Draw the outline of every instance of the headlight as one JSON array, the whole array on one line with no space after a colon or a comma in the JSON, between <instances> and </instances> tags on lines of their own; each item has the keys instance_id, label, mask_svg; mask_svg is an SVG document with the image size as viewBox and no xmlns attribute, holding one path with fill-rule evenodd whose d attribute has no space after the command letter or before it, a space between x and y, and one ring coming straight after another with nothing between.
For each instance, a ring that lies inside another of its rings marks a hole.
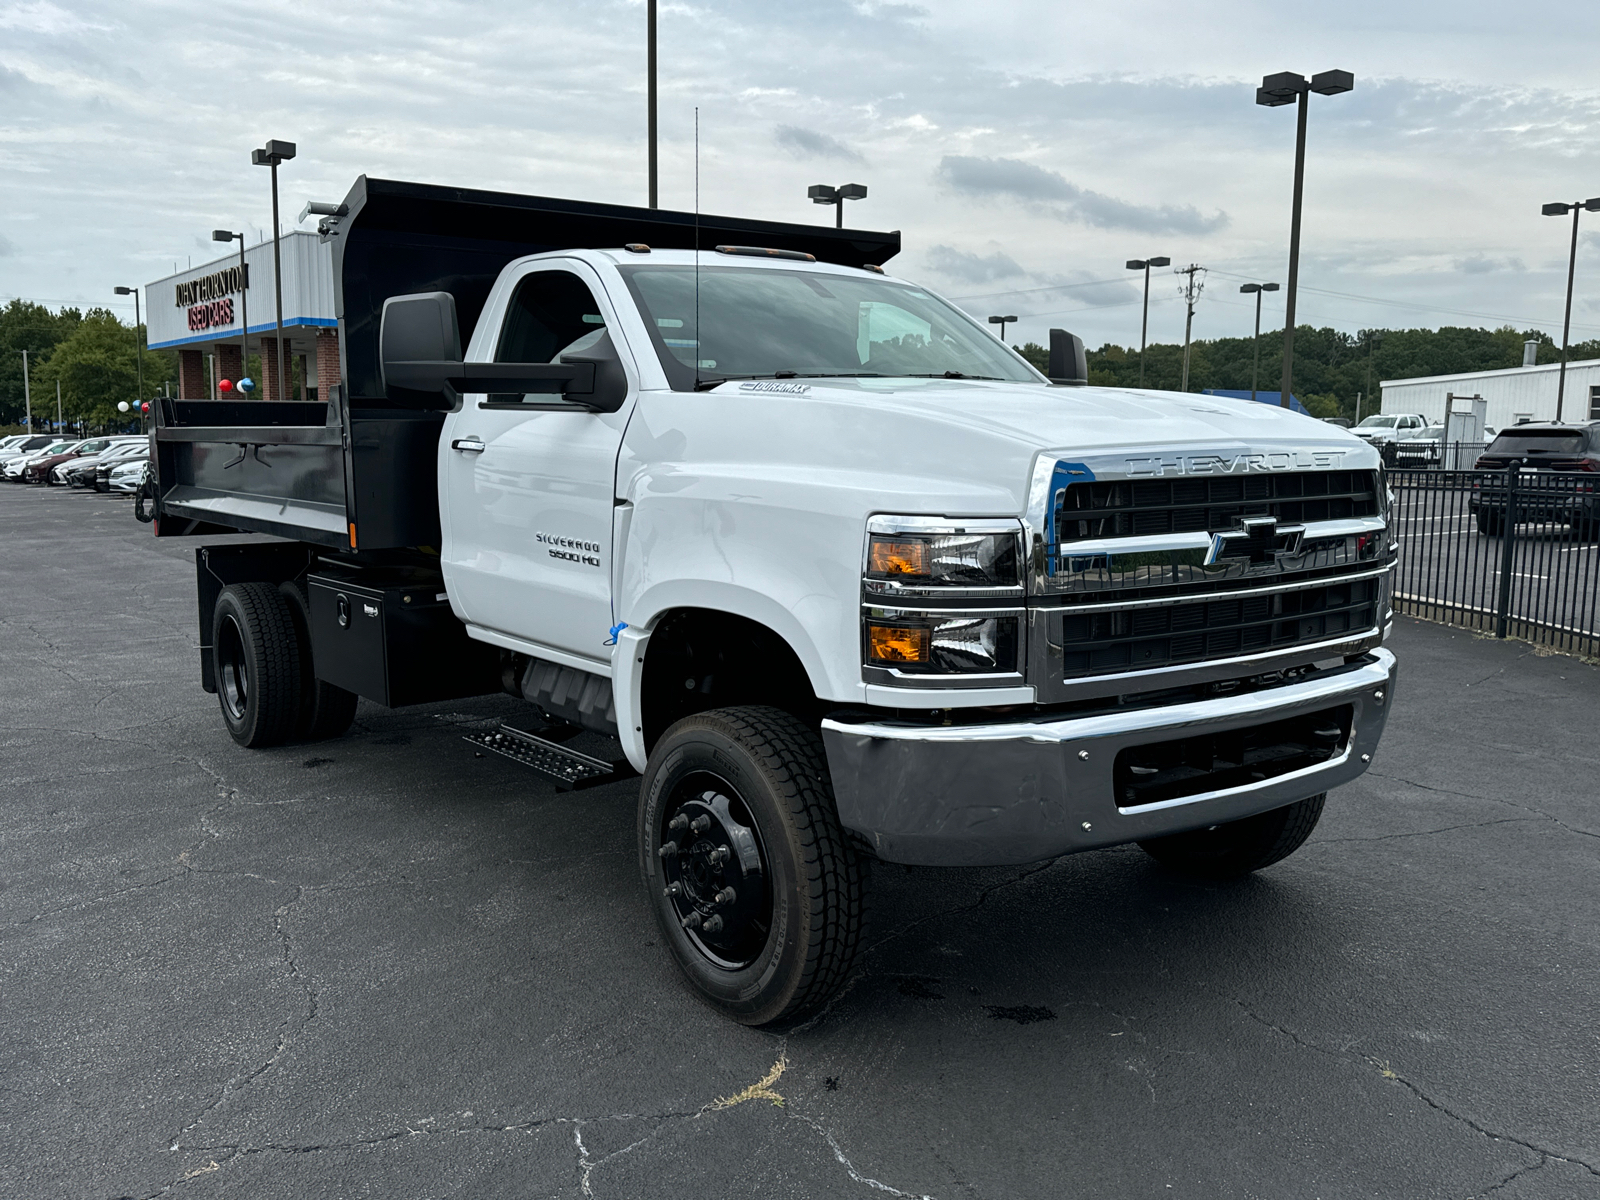
<instances>
[{"instance_id":1,"label":"headlight","mask_svg":"<svg viewBox=\"0 0 1600 1200\"><path fill-rule=\"evenodd\" d=\"M864 617L864 645L866 665L910 675L1009 674L1018 672L1019 615L1014 613L960 612L937 613L868 608Z\"/></svg>"},{"instance_id":2,"label":"headlight","mask_svg":"<svg viewBox=\"0 0 1600 1200\"><path fill-rule=\"evenodd\" d=\"M1020 521L987 519L964 521L942 518L881 516L870 519L863 576L865 593L872 596L989 597L1020 595L1022 591L1023 533Z\"/></svg>"}]
</instances>

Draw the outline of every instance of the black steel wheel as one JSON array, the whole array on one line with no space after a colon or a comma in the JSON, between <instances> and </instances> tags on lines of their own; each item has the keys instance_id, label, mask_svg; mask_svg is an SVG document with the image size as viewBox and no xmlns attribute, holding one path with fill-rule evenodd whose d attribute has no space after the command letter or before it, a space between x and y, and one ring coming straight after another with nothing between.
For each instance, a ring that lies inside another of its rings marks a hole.
<instances>
[{"instance_id":1,"label":"black steel wheel","mask_svg":"<svg viewBox=\"0 0 1600 1200\"><path fill-rule=\"evenodd\" d=\"M301 670L298 638L288 600L270 583L231 584L222 590L213 614L212 639L215 680L222 714L231 736L243 747L259 748L280 744L293 735L300 715Z\"/></svg>"},{"instance_id":2,"label":"black steel wheel","mask_svg":"<svg viewBox=\"0 0 1600 1200\"><path fill-rule=\"evenodd\" d=\"M642 784L639 811L641 874L661 931L684 974L702 997L741 1023L762 1026L794 1021L815 1010L846 979L860 944L864 923L866 864L838 824L820 735L791 715L772 708L740 707L695 714L674 724L655 747Z\"/></svg>"},{"instance_id":3,"label":"black steel wheel","mask_svg":"<svg viewBox=\"0 0 1600 1200\"><path fill-rule=\"evenodd\" d=\"M1187 875L1216 879L1236 877L1267 867L1289 856L1305 842L1318 822L1326 800L1325 793L1262 814L1206 828L1138 842L1141 848L1163 865Z\"/></svg>"}]
</instances>

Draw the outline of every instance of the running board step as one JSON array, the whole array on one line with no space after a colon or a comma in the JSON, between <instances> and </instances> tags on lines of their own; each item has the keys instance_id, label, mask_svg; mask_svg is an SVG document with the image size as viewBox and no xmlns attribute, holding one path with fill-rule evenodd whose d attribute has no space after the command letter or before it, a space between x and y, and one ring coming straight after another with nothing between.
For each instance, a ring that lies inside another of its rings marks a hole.
<instances>
[{"instance_id":1,"label":"running board step","mask_svg":"<svg viewBox=\"0 0 1600 1200\"><path fill-rule=\"evenodd\" d=\"M465 735L464 740L524 764L554 781L559 790L577 790L607 784L637 775L626 760L614 763L584 754L528 732L503 725L499 729Z\"/></svg>"}]
</instances>

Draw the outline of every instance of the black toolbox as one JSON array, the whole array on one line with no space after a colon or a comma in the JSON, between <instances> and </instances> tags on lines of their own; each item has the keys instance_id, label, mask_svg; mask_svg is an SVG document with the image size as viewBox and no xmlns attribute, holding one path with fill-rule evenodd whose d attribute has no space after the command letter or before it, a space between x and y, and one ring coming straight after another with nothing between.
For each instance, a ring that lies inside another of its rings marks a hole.
<instances>
[{"instance_id":1,"label":"black toolbox","mask_svg":"<svg viewBox=\"0 0 1600 1200\"><path fill-rule=\"evenodd\" d=\"M468 637L465 626L453 615L440 577L408 567L352 567L323 565L307 576L314 671L318 678L381 704L394 707L494 693L501 690L498 650Z\"/></svg>"}]
</instances>

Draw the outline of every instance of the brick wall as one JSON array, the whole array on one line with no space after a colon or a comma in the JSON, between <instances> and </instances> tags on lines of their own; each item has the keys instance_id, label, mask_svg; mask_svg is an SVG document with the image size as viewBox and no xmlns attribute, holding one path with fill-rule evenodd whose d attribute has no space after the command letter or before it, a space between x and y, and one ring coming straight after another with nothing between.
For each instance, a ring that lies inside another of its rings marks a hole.
<instances>
[{"instance_id":1,"label":"brick wall","mask_svg":"<svg viewBox=\"0 0 1600 1200\"><path fill-rule=\"evenodd\" d=\"M179 355L180 361L179 396L183 399L206 399L209 395L205 371L204 356L200 350L180 350Z\"/></svg>"}]
</instances>

